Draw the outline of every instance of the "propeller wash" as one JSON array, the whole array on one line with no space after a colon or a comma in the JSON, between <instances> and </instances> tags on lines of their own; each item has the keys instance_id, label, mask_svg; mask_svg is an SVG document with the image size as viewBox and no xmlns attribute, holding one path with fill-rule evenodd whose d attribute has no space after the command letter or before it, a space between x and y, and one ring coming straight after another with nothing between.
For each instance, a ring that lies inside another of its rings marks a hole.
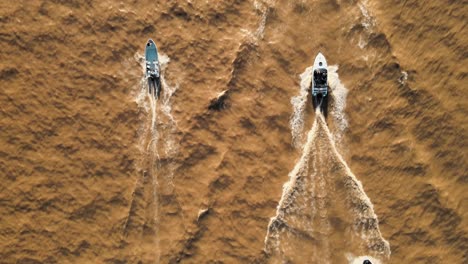
<instances>
[{"instance_id":1,"label":"propeller wash","mask_svg":"<svg viewBox=\"0 0 468 264\"><path fill-rule=\"evenodd\" d=\"M335 103L331 112L336 131L332 135L319 108L315 113L315 119L311 129L308 133L306 142L302 150L302 155L294 168L289 174L289 180L284 184L282 196L277 207L276 215L272 217L268 226L265 242L265 251L270 260L274 263L302 263L305 259L311 263L345 263L349 261L349 256L370 256L376 259L387 259L390 255L390 245L382 236L379 228L378 219L374 211L371 201L365 193L362 185L353 174L337 149L336 142L341 140L342 133L348 124L343 113L347 91L339 80L335 66L330 69L330 83ZM294 112L291 118L293 145L297 147L302 143L302 133L307 97L307 85L310 81L311 68L307 68L301 76L301 87L300 94L291 100Z\"/></svg>"},{"instance_id":2,"label":"propeller wash","mask_svg":"<svg viewBox=\"0 0 468 264\"><path fill-rule=\"evenodd\" d=\"M139 148L143 156L139 167L143 173L143 177L137 179L136 187L134 193L139 188L144 189L143 193L150 193L149 197L143 198L148 204L141 209L149 211L144 214L150 216L146 219L144 225L154 227L156 235L155 240L156 245L155 256L158 260L160 255L159 248L159 208L158 195L171 193L174 191L173 178L175 167L173 160L179 150L174 135L177 131L177 124L172 114L171 97L178 88L178 86L172 86L167 83L165 76L165 72L170 60L168 56L163 54L159 54L159 61L161 69L161 94L158 99L151 93L149 93L147 79L144 75L140 81L139 93L135 97L135 101L138 105L139 109L143 111L147 117L146 122L143 122L138 132L139 136ZM144 57L137 54L134 58L141 63L143 69L145 69Z\"/></svg>"}]
</instances>

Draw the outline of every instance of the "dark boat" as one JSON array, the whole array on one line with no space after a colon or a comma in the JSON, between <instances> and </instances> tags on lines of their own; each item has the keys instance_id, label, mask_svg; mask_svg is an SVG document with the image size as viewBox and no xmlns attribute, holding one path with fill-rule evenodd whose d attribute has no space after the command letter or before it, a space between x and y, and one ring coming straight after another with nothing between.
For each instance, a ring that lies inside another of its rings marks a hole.
<instances>
[{"instance_id":1,"label":"dark boat","mask_svg":"<svg viewBox=\"0 0 468 264\"><path fill-rule=\"evenodd\" d=\"M153 95L157 99L159 99L161 90L160 68L157 49L156 45L152 39L149 39L146 45L145 50L146 72L146 77L148 81L148 92Z\"/></svg>"}]
</instances>

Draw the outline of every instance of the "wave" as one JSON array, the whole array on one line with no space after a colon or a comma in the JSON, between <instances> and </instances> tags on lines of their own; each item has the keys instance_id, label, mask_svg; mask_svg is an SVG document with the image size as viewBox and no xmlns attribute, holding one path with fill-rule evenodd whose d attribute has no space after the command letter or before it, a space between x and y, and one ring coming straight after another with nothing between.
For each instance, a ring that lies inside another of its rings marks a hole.
<instances>
[{"instance_id":1,"label":"wave","mask_svg":"<svg viewBox=\"0 0 468 264\"><path fill-rule=\"evenodd\" d=\"M306 259L324 263L340 263L345 261L345 253L351 253L357 255L370 255L379 258L386 258L390 256L390 248L388 242L382 237L378 224L378 219L374 211L372 203L365 193L362 185L351 171L342 157L338 152L332 134L328 128L323 116L318 110L312 128L309 132L301 157L289 175L289 180L284 184L282 196L278 204L276 214L270 221L265 240L265 252L274 261L290 261L295 262Z\"/></svg>"},{"instance_id":2,"label":"wave","mask_svg":"<svg viewBox=\"0 0 468 264\"><path fill-rule=\"evenodd\" d=\"M304 139L303 135L303 131L305 120L305 113L309 91L313 70L313 66L307 68L300 76L300 94L291 98L291 103L293 107L293 113L290 119L290 124L292 136L292 145L297 148L303 145Z\"/></svg>"},{"instance_id":3,"label":"wave","mask_svg":"<svg viewBox=\"0 0 468 264\"><path fill-rule=\"evenodd\" d=\"M345 112L346 102L348 91L348 89L342 84L338 74L338 65L333 65L328 67L328 75L329 83L331 91L331 95L333 98L333 107L331 110L331 114L335 128L333 132L334 137L334 141L339 145L342 141L344 133L348 126L348 123Z\"/></svg>"}]
</instances>

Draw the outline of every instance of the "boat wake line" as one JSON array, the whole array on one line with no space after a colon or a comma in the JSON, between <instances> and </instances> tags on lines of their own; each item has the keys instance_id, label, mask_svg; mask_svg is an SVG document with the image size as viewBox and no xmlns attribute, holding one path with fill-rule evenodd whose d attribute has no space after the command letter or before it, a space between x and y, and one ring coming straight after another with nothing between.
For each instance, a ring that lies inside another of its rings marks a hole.
<instances>
[{"instance_id":1,"label":"boat wake line","mask_svg":"<svg viewBox=\"0 0 468 264\"><path fill-rule=\"evenodd\" d=\"M293 146L297 147L302 146L302 155L289 175L289 179L283 186L282 196L278 204L275 216L270 219L265 240L265 246L264 250L269 260L273 263L301 263L305 260L310 263L353 263L360 258L371 259L374 264L390 257L390 247L388 242L382 237L377 216L374 211L373 205L365 192L361 183L352 172L339 152L337 146L347 125L344 109L347 90L341 83L336 72L338 67L330 66L330 85L332 89L334 104L331 114L335 127L333 134L329 129L323 115L319 109L315 112L315 119L310 130L307 135L305 144L302 136L308 89L310 82L311 66L301 76L301 89L300 94L291 100L294 112L290 123L292 131Z\"/></svg>"},{"instance_id":2,"label":"boat wake line","mask_svg":"<svg viewBox=\"0 0 468 264\"><path fill-rule=\"evenodd\" d=\"M162 95L158 100L148 92L148 86L144 77L140 80L140 91L135 100L139 107L147 113L150 121L143 124L140 130L140 150L150 158L149 160L152 165L148 171L152 175L156 175L156 170L160 170L162 165L167 164L169 159L175 155L178 150L174 134L177 129L177 124L171 112L172 111L171 98L174 93L178 88L178 86L172 86L167 83L165 76L165 71L170 60L168 55L160 54L161 77L162 91ZM173 175L173 168L168 170L169 174L165 173L165 177L164 182L168 185L167 188L171 188ZM143 56L137 58L143 62ZM144 69L144 62L142 66Z\"/></svg>"},{"instance_id":3,"label":"boat wake line","mask_svg":"<svg viewBox=\"0 0 468 264\"><path fill-rule=\"evenodd\" d=\"M349 168L337 150L331 133L322 114L317 110L315 122L308 134L301 158L289 175L289 181L284 184L282 197L277 207L276 215L270 220L265 241L265 252L274 259L296 262L302 259L309 259L319 263L343 263L347 253L359 256L368 255L378 258L386 258L390 256L390 248L388 242L382 237L372 203L365 193L361 184Z\"/></svg>"},{"instance_id":4,"label":"boat wake line","mask_svg":"<svg viewBox=\"0 0 468 264\"><path fill-rule=\"evenodd\" d=\"M159 60L161 71L161 78L162 90L160 98L156 99L153 95L148 92L147 78L143 76L139 83L138 92L134 97L139 109L147 118L141 125L138 132L139 140L138 144L142 157L137 166L142 173L142 177L137 178L132 196L131 207L125 226L129 226L133 222L139 219L139 224L134 228L139 231L142 226L150 228L155 235L152 239L155 245L155 249L151 258L159 261L161 253L160 250L160 223L161 221L159 196L164 195L167 197L174 194L173 174L176 168L173 159L178 152L178 147L174 135L177 131L177 125L176 121L172 115L171 97L178 88L178 85L172 86L166 81L165 72L170 60L168 56L160 53ZM143 56L136 54L135 59L140 63L142 68L145 69L145 61Z\"/></svg>"},{"instance_id":5,"label":"boat wake line","mask_svg":"<svg viewBox=\"0 0 468 264\"><path fill-rule=\"evenodd\" d=\"M295 148L299 148L304 145L304 129L305 111L307 106L308 96L310 92L310 87L313 70L313 66L309 66L300 76L300 94L291 98L291 103L293 107L293 113L290 120L290 124L292 136L292 144ZM348 122L344 113L344 109L346 105L346 99L348 92L346 88L341 82L338 75L338 65L332 65L328 67L329 73L328 71L329 84L332 91L333 102L333 106L331 110L331 116L335 125L336 129L333 130L333 138L336 143L341 144L343 135L348 126Z\"/></svg>"}]
</instances>

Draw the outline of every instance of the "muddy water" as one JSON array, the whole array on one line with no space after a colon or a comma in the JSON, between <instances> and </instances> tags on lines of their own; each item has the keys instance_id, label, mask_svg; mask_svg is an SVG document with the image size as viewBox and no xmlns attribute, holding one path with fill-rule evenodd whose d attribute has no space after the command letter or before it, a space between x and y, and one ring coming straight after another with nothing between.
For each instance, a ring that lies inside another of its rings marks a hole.
<instances>
[{"instance_id":1,"label":"muddy water","mask_svg":"<svg viewBox=\"0 0 468 264\"><path fill-rule=\"evenodd\" d=\"M0 3L0 177L0 259L5 263L272 263L286 261L293 263L357 263L366 256L382 263L467 263L466 110L466 5L462 2L422 1L272 1L141 1L4 1ZM340 79L334 79L337 95L330 102L330 113L325 121L311 108L311 101L300 81L307 79L307 70L320 50ZM147 38L153 38L167 58L162 100L156 101L146 95L140 58ZM308 150L308 168L297 180L301 183L287 210L279 206L285 193L283 188ZM278 224L269 227L271 218L277 216Z\"/></svg>"}]
</instances>

